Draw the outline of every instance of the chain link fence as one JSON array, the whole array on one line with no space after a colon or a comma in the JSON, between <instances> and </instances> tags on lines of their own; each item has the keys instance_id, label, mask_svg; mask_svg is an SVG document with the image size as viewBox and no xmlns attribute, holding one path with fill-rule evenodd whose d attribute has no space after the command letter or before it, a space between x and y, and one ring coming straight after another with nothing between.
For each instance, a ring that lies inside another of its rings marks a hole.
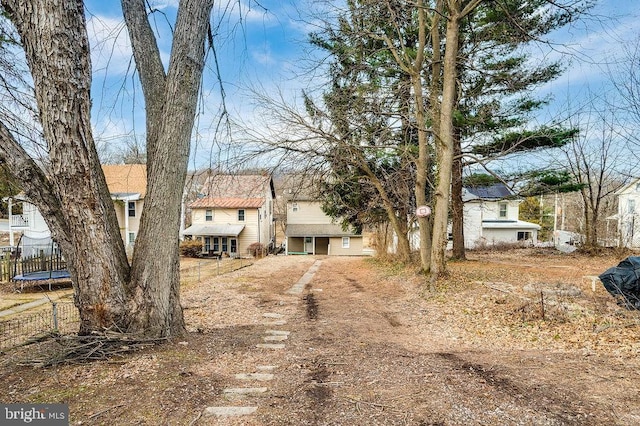
<instances>
[{"instance_id":1,"label":"chain link fence","mask_svg":"<svg viewBox=\"0 0 640 426\"><path fill-rule=\"evenodd\" d=\"M77 309L72 302L50 302L46 308L39 308L36 312L23 313L11 319L0 321L0 350L4 350L16 347L39 339L52 333L59 333L63 334L76 332L79 325L79 317Z\"/></svg>"},{"instance_id":2,"label":"chain link fence","mask_svg":"<svg viewBox=\"0 0 640 426\"><path fill-rule=\"evenodd\" d=\"M221 275L249 266L253 264L255 260L252 258L240 258L206 259L193 260L189 265L181 267L180 273L181 279L181 285L189 285L199 283L208 279Z\"/></svg>"},{"instance_id":3,"label":"chain link fence","mask_svg":"<svg viewBox=\"0 0 640 426\"><path fill-rule=\"evenodd\" d=\"M69 334L77 332L79 325L79 315L77 309L72 302L50 302L38 309L17 314L10 319L0 320L0 352L48 337L52 333ZM196 284L226 273L249 266L254 263L254 259L240 258L227 258L225 259L208 259L196 260L188 266L181 268L181 284L186 286Z\"/></svg>"}]
</instances>

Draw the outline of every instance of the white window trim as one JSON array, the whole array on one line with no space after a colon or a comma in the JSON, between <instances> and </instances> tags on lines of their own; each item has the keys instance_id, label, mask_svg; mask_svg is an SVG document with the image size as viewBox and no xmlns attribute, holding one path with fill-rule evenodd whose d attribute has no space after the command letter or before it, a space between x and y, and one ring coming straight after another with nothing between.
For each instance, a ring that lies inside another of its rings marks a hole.
<instances>
[{"instance_id":1,"label":"white window trim","mask_svg":"<svg viewBox=\"0 0 640 426\"><path fill-rule=\"evenodd\" d=\"M508 216L508 203L504 202L500 202L499 204L498 202L498 217L501 218L507 218ZM504 210L503 212L503 208L504 206Z\"/></svg>"},{"instance_id":2,"label":"white window trim","mask_svg":"<svg viewBox=\"0 0 640 426\"><path fill-rule=\"evenodd\" d=\"M347 249L350 248L350 237L342 237L342 247L343 249Z\"/></svg>"},{"instance_id":3,"label":"white window trim","mask_svg":"<svg viewBox=\"0 0 640 426\"><path fill-rule=\"evenodd\" d=\"M130 217L136 217L137 211L136 213L137 208L136 203L135 201L128 201L127 204L127 216ZM133 212L133 215L131 215L131 212ZM133 206L133 208L130 207Z\"/></svg>"}]
</instances>

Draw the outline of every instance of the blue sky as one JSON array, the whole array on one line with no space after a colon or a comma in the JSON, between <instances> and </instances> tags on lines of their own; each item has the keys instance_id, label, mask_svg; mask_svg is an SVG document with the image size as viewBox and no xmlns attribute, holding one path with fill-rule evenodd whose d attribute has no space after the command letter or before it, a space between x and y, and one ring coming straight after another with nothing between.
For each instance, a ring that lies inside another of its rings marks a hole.
<instances>
[{"instance_id":1,"label":"blue sky","mask_svg":"<svg viewBox=\"0 0 640 426\"><path fill-rule=\"evenodd\" d=\"M299 58L303 56L301 42L309 30L293 18L297 14L292 3L286 1L268 0L259 2L236 1L224 9L218 1L212 19L219 72L219 76L210 50L202 88L202 100L196 120L197 129L194 133L191 168L209 165L212 152L217 153L220 145L226 142L214 132L220 112L221 100L221 81L226 97L225 104L232 118L251 113L250 102L247 97L247 88L252 85L261 87L266 91L274 91L278 87L298 91L302 82L292 80ZM102 147L106 146L117 150L124 138L144 138L144 109L142 96L135 73L127 32L123 20L119 1L88 0L86 4L88 27L92 50L93 82L92 92L93 104L92 116L96 141ZM151 4L160 11L154 15L153 23L164 64L168 64L171 37L168 21L173 23L178 1L151 1Z\"/></svg>"},{"instance_id":2,"label":"blue sky","mask_svg":"<svg viewBox=\"0 0 640 426\"><path fill-rule=\"evenodd\" d=\"M304 42L308 33L314 29L313 24L301 21L296 7L305 8L303 2L292 0L262 0L258 3L248 0L232 1L228 8L221 9L222 3L218 1L212 18L220 75L226 97L226 106L232 119L247 121L253 113L252 101L248 96L248 88L254 86L275 96L279 91L292 98L313 81L299 76L309 48ZM569 102L577 103L591 91L607 91L610 84L606 66L623 55L624 48L637 41L640 34L638 2L625 0L602 0L588 17L553 35L553 43L531 50L540 59L563 59L567 64L567 70L562 77L539 89L539 94L553 97L553 103L538 117L541 122L551 119L560 111L565 111ZM144 133L144 109L142 97L133 68L127 33L123 22L119 1L87 0L86 5L92 52L94 79L92 94L94 103L93 118L96 141L107 148L119 146L125 138L142 138ZM205 72L201 105L196 121L190 167L195 168L224 161L226 140L215 132L220 110L221 90L214 64L211 59ZM168 62L170 47L170 28L165 21L173 21L178 0L152 0L151 4L158 9L153 23L164 61Z\"/></svg>"}]
</instances>

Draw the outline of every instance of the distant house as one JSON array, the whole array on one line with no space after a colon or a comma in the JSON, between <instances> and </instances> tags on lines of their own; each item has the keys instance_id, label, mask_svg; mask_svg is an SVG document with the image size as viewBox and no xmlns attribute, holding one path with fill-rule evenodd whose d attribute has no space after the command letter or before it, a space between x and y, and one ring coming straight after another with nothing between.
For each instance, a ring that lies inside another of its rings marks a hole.
<instances>
[{"instance_id":1,"label":"distant house","mask_svg":"<svg viewBox=\"0 0 640 426\"><path fill-rule=\"evenodd\" d=\"M203 187L204 194L189 205L191 212L191 225L181 233L201 241L204 254L238 256L247 250L252 243L262 243L266 249L274 243L275 227L273 217L273 206L275 195L273 181L270 175L237 175L217 174L208 178Z\"/></svg>"},{"instance_id":2,"label":"distant house","mask_svg":"<svg viewBox=\"0 0 640 426\"><path fill-rule=\"evenodd\" d=\"M323 212L321 208L321 202L313 198L299 194L287 198L286 223L285 235L286 241L286 254L342 255L363 255L363 236L350 229L344 230L341 225Z\"/></svg>"},{"instance_id":3,"label":"distant house","mask_svg":"<svg viewBox=\"0 0 640 426\"><path fill-rule=\"evenodd\" d=\"M18 233L32 239L49 239L51 235L50 231L43 217L36 206L29 201L23 193L11 197L7 197L2 200L8 203L9 225L9 245L15 247L17 243L15 235ZM21 207L21 213L14 214L16 207Z\"/></svg>"},{"instance_id":4,"label":"distant house","mask_svg":"<svg viewBox=\"0 0 640 426\"><path fill-rule=\"evenodd\" d=\"M537 236L540 226L536 224L519 220L519 205L522 200L515 198L512 192L503 184L499 183L488 186L463 188L464 216L464 227L465 247L471 249L481 246L489 246L501 243L518 243L533 244L537 243Z\"/></svg>"},{"instance_id":5,"label":"distant house","mask_svg":"<svg viewBox=\"0 0 640 426\"><path fill-rule=\"evenodd\" d=\"M640 248L640 179L636 179L616 192L618 199L618 214L606 219L617 219L618 229L620 239L619 244L624 247L631 248Z\"/></svg>"},{"instance_id":6,"label":"distant house","mask_svg":"<svg viewBox=\"0 0 640 426\"><path fill-rule=\"evenodd\" d=\"M102 167L105 177L114 205L122 238L128 251L132 249L139 231L140 221L146 193L147 182L146 165L142 164L128 164L124 165L103 165Z\"/></svg>"},{"instance_id":7,"label":"distant house","mask_svg":"<svg viewBox=\"0 0 640 426\"><path fill-rule=\"evenodd\" d=\"M102 165L108 187L113 200L123 241L128 250L132 248L137 235L146 191L146 166L139 164L129 165ZM50 239L51 233L38 208L21 195L5 200L9 203L10 245L18 244L14 240L14 233L19 232L31 239ZM22 214L13 214L13 208L17 202L22 205Z\"/></svg>"}]
</instances>

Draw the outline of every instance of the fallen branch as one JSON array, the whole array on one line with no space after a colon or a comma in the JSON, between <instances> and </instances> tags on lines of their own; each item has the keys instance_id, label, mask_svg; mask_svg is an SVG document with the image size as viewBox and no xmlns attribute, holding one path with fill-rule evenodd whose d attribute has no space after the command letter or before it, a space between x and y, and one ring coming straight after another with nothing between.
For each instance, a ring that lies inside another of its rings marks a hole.
<instances>
[{"instance_id":1,"label":"fallen branch","mask_svg":"<svg viewBox=\"0 0 640 426\"><path fill-rule=\"evenodd\" d=\"M44 359L39 359L27 361L26 364L35 365L45 367L53 366L64 363L80 363L101 360L109 360L115 356L119 356L159 344L168 340L168 338L146 338L134 335L109 331L102 334L95 334L84 336L65 336L56 340L62 346L58 351Z\"/></svg>"}]
</instances>

